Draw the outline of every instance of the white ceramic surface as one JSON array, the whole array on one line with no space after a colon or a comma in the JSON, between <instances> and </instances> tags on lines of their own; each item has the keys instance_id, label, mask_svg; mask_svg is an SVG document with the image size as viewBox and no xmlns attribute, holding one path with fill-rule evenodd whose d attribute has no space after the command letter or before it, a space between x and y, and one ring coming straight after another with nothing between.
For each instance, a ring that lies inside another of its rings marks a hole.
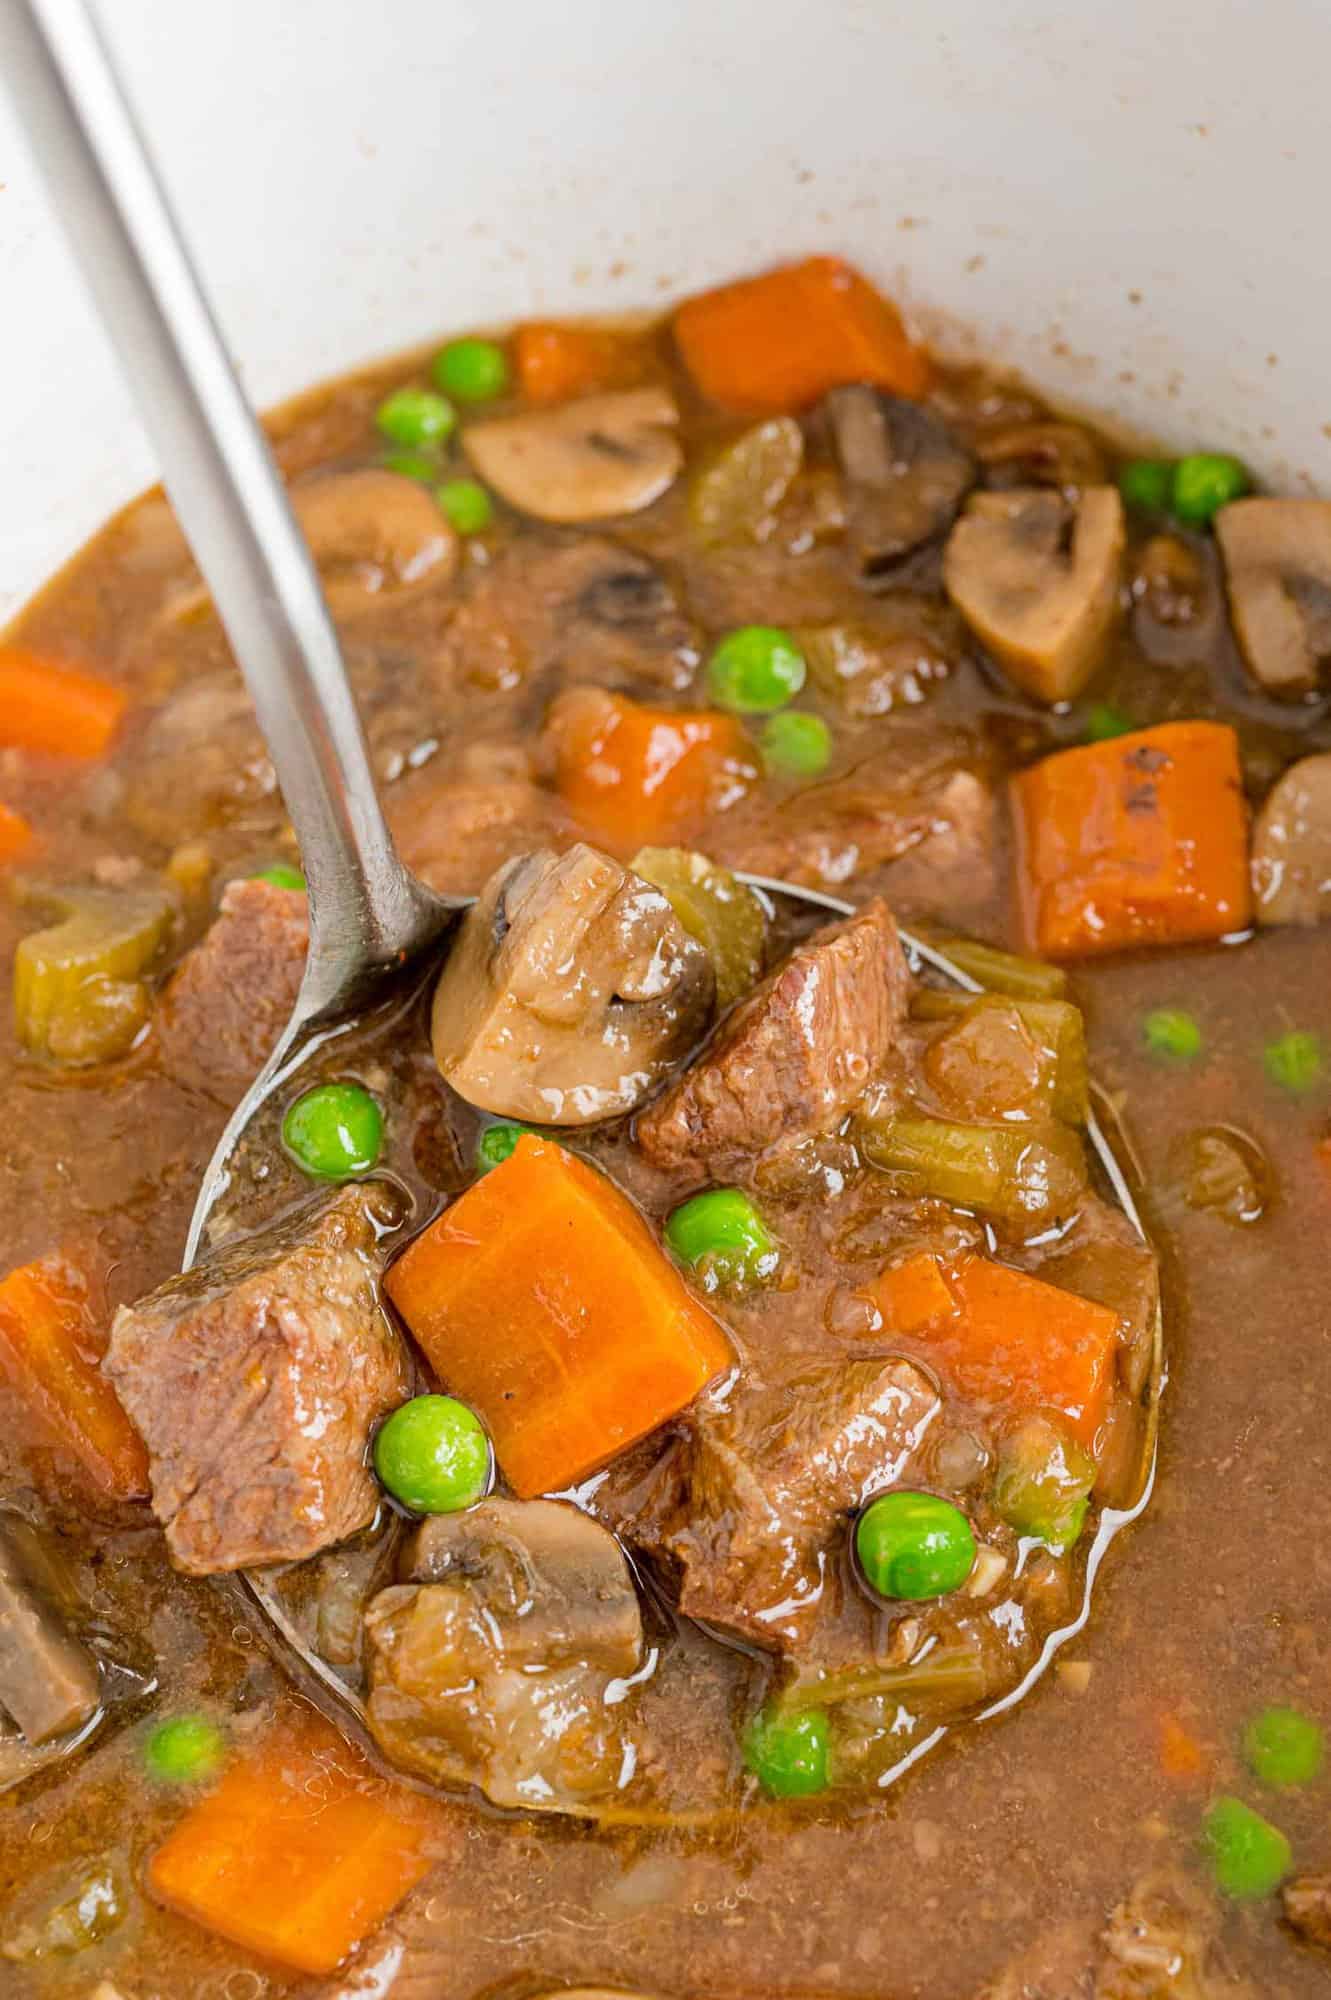
<instances>
[{"instance_id":1,"label":"white ceramic surface","mask_svg":"<svg viewBox=\"0 0 1331 2000\"><path fill-rule=\"evenodd\" d=\"M1323 225L1331 176L1331 6L1317 0L937 0L913 9L879 0L561 0L102 0L105 19L252 391L261 401L444 328L540 311L627 308L813 247L845 250L900 296L922 326L1003 353L1061 395L1182 443L1200 438L1244 450L1275 478L1331 488L1331 272ZM152 472L151 461L0 95L0 617Z\"/></svg>"}]
</instances>

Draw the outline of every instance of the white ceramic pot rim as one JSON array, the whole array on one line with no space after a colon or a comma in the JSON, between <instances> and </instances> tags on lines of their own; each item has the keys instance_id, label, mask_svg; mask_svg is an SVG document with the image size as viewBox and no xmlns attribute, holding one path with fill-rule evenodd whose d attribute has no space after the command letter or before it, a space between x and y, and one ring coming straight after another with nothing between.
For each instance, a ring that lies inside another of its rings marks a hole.
<instances>
[{"instance_id":1,"label":"white ceramic pot rim","mask_svg":"<svg viewBox=\"0 0 1331 2000\"><path fill-rule=\"evenodd\" d=\"M512 0L501 10L477 0L393 0L369 13L353 0L233 0L212 9L166 0L104 0L101 10L252 392L260 403L441 330L542 312L636 307L811 248L845 251L894 292L926 331L1001 355L1062 398L1173 442L1237 448L1281 484L1331 489L1331 385L1325 359L1331 297L1322 215L1331 162L1324 79L1331 73L1331 10L1300 0L1211 7L1202 34L1193 0L941 1L913 11L861 0ZM0 618L155 470L78 284L5 102L0 103Z\"/></svg>"}]
</instances>

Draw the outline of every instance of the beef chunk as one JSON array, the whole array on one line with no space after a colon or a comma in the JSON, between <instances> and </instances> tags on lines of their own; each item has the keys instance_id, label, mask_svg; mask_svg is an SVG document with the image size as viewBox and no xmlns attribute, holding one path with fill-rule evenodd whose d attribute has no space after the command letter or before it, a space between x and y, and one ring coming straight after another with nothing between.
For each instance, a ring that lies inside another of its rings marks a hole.
<instances>
[{"instance_id":1,"label":"beef chunk","mask_svg":"<svg viewBox=\"0 0 1331 2000\"><path fill-rule=\"evenodd\" d=\"M95 1712L100 1702L98 1669L92 1654L68 1629L42 1583L42 1557L35 1532L20 1520L0 1520L0 1704L31 1745L40 1745L84 1725Z\"/></svg>"},{"instance_id":2,"label":"beef chunk","mask_svg":"<svg viewBox=\"0 0 1331 2000\"><path fill-rule=\"evenodd\" d=\"M891 913L879 900L843 922L820 931L796 951L732 1012L692 1065L639 1121L638 1136L644 1153L659 1166L713 1175L781 1139L829 1130L839 1122L882 1065L904 1011L909 974Z\"/></svg>"},{"instance_id":3,"label":"beef chunk","mask_svg":"<svg viewBox=\"0 0 1331 2000\"><path fill-rule=\"evenodd\" d=\"M408 1373L400 1345L378 1305L379 1233L395 1217L389 1195L375 1185L346 1188L323 1207L232 1247L115 1316L105 1366L149 1450L153 1502L176 1567L196 1575L305 1558L365 1527L375 1514L378 1494L365 1462L370 1428L408 1394Z\"/></svg>"},{"instance_id":4,"label":"beef chunk","mask_svg":"<svg viewBox=\"0 0 1331 2000\"><path fill-rule=\"evenodd\" d=\"M939 1409L939 1397L923 1373L902 1358L807 1364L758 1384L743 1384L723 1403L697 1413L683 1458L682 1501L650 1538L682 1567L680 1606L686 1614L765 1648L793 1651L806 1640L832 1586L836 1541L849 1517L867 1497L902 1480Z\"/></svg>"},{"instance_id":5,"label":"beef chunk","mask_svg":"<svg viewBox=\"0 0 1331 2000\"><path fill-rule=\"evenodd\" d=\"M232 881L223 892L219 914L204 938L186 957L165 989L157 1014L157 1031L165 1065L180 1080L194 1081L225 1104L237 1101L271 1053L292 1011L303 975L309 935L306 897L253 879Z\"/></svg>"},{"instance_id":6,"label":"beef chunk","mask_svg":"<svg viewBox=\"0 0 1331 2000\"><path fill-rule=\"evenodd\" d=\"M1285 1919L1299 1934L1310 1942L1331 1947L1331 1871L1319 1874L1301 1876L1287 1883L1281 1892Z\"/></svg>"},{"instance_id":7,"label":"beef chunk","mask_svg":"<svg viewBox=\"0 0 1331 2000\"><path fill-rule=\"evenodd\" d=\"M682 613L670 586L647 557L599 536L583 536L574 541L528 535L471 577L468 594L445 634L445 652L453 673L472 686L503 689L535 675L566 674L581 684L680 690L691 682L700 657L701 634Z\"/></svg>"},{"instance_id":8,"label":"beef chunk","mask_svg":"<svg viewBox=\"0 0 1331 2000\"><path fill-rule=\"evenodd\" d=\"M434 1518L421 1528L406 1551L404 1569L410 1581L379 1593L367 1613L370 1727L381 1749L398 1767L448 1785L476 1784L499 1805L575 1812L618 1786L625 1767L625 1702L607 1700L612 1682L635 1672L643 1649L640 1611L626 1559L609 1531L565 1503L494 1498L462 1514Z\"/></svg>"},{"instance_id":9,"label":"beef chunk","mask_svg":"<svg viewBox=\"0 0 1331 2000\"><path fill-rule=\"evenodd\" d=\"M443 781L433 773L425 773L395 801L389 820L406 864L434 889L450 895L476 895L499 866L517 854L543 848L562 850L573 839L571 824L557 796L532 782L523 759L521 769L506 768L495 759L492 767L473 777L470 771L453 781Z\"/></svg>"}]
</instances>

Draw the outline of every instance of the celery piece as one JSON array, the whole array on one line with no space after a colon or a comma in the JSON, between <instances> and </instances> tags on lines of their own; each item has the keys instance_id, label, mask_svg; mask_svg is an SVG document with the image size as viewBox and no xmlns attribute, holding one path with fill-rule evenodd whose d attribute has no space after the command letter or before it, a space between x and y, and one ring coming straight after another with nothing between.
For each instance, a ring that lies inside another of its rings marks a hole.
<instances>
[{"instance_id":1,"label":"celery piece","mask_svg":"<svg viewBox=\"0 0 1331 2000\"><path fill-rule=\"evenodd\" d=\"M787 414L758 424L721 449L693 480L688 501L689 523L695 537L703 546L762 541L770 531L773 515L799 473L803 460L803 435L798 421Z\"/></svg>"},{"instance_id":2,"label":"celery piece","mask_svg":"<svg viewBox=\"0 0 1331 2000\"><path fill-rule=\"evenodd\" d=\"M970 938L930 935L928 942L986 991L1019 999L1052 1000L1063 998L1067 987L1067 973L1060 968L1042 961L1014 954Z\"/></svg>"},{"instance_id":3,"label":"celery piece","mask_svg":"<svg viewBox=\"0 0 1331 2000\"><path fill-rule=\"evenodd\" d=\"M13 992L17 1033L25 1049L72 1067L108 1060L127 1051L147 1018L148 995L141 981L153 969L171 934L175 904L166 889L156 886L106 889L89 885L30 892L25 900L53 914L57 922L22 939L15 952Z\"/></svg>"},{"instance_id":4,"label":"celery piece","mask_svg":"<svg viewBox=\"0 0 1331 2000\"><path fill-rule=\"evenodd\" d=\"M889 1116L861 1119L856 1130L860 1149L873 1167L903 1177L910 1189L975 1210L1011 1225L1042 1224L1074 1213L1087 1187L1087 1166L1079 1135L1061 1124L990 1126L963 1125L925 1118Z\"/></svg>"},{"instance_id":5,"label":"celery piece","mask_svg":"<svg viewBox=\"0 0 1331 2000\"><path fill-rule=\"evenodd\" d=\"M715 969L718 1007L726 1008L750 989L763 971L766 937L766 918L756 896L727 870L701 854L684 849L644 847L630 864L633 870L665 895L683 928L709 952Z\"/></svg>"},{"instance_id":6,"label":"celery piece","mask_svg":"<svg viewBox=\"0 0 1331 2000\"><path fill-rule=\"evenodd\" d=\"M1088 1451L1063 1427L1047 1416L1034 1414L1000 1443L992 1497L996 1514L1019 1534L1039 1540L1058 1554L1071 1547L1081 1535L1096 1474L1096 1464Z\"/></svg>"}]
</instances>

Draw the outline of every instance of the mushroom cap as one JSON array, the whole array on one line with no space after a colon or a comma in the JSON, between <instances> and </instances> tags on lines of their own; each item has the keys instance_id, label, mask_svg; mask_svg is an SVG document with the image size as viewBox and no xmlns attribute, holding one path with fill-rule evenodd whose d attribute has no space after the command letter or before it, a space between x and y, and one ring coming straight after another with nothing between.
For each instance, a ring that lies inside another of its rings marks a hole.
<instances>
[{"instance_id":1,"label":"mushroom cap","mask_svg":"<svg viewBox=\"0 0 1331 2000\"><path fill-rule=\"evenodd\" d=\"M675 432L680 413L672 395L663 386L587 397L550 407L468 425L462 436L463 448L478 473L507 502L522 512L552 523L582 523L642 511L667 491L682 466L683 452Z\"/></svg>"},{"instance_id":2,"label":"mushroom cap","mask_svg":"<svg viewBox=\"0 0 1331 2000\"><path fill-rule=\"evenodd\" d=\"M579 1660L619 1675L634 1673L643 1651L641 1611L627 1558L611 1531L570 1503L543 1499L520 1501L493 1496L468 1510L429 1518L415 1531L402 1553L402 1580L421 1583L465 1582L482 1601L487 1619L509 1665L550 1665Z\"/></svg>"},{"instance_id":3,"label":"mushroom cap","mask_svg":"<svg viewBox=\"0 0 1331 2000\"><path fill-rule=\"evenodd\" d=\"M416 481L384 470L364 469L317 478L292 490L292 503L318 569L332 611L344 617L449 581L458 563L458 539L428 492Z\"/></svg>"},{"instance_id":4,"label":"mushroom cap","mask_svg":"<svg viewBox=\"0 0 1331 2000\"><path fill-rule=\"evenodd\" d=\"M835 389L823 400L841 470L848 489L851 537L863 570L869 575L895 563L951 526L964 495L975 482L976 468L970 454L936 413L920 403L859 384Z\"/></svg>"},{"instance_id":5,"label":"mushroom cap","mask_svg":"<svg viewBox=\"0 0 1331 2000\"><path fill-rule=\"evenodd\" d=\"M1265 691L1280 699L1300 699L1316 691L1322 669L1331 658L1331 500L1254 497L1234 502L1217 512L1215 528L1225 564L1228 593L1238 643L1249 670Z\"/></svg>"},{"instance_id":6,"label":"mushroom cap","mask_svg":"<svg viewBox=\"0 0 1331 2000\"><path fill-rule=\"evenodd\" d=\"M506 862L487 883L462 925L435 992L432 1020L433 1051L443 1078L467 1101L494 1113L549 1125L581 1125L630 1111L701 1037L713 1006L716 979L709 955L681 926L665 896L615 861L579 843L560 857L545 849Z\"/></svg>"},{"instance_id":7,"label":"mushroom cap","mask_svg":"<svg viewBox=\"0 0 1331 2000\"><path fill-rule=\"evenodd\" d=\"M1314 924L1331 915L1331 751L1301 758L1281 776L1262 806L1253 828L1252 869L1256 914L1260 924Z\"/></svg>"},{"instance_id":8,"label":"mushroom cap","mask_svg":"<svg viewBox=\"0 0 1331 2000\"><path fill-rule=\"evenodd\" d=\"M1124 508L1116 488L1089 487L1075 505L1054 491L1028 488L974 495L950 537L944 555L944 586L970 627L1022 689L1051 704L1079 694L1104 654L1118 613L1120 564L1125 540Z\"/></svg>"}]
</instances>

